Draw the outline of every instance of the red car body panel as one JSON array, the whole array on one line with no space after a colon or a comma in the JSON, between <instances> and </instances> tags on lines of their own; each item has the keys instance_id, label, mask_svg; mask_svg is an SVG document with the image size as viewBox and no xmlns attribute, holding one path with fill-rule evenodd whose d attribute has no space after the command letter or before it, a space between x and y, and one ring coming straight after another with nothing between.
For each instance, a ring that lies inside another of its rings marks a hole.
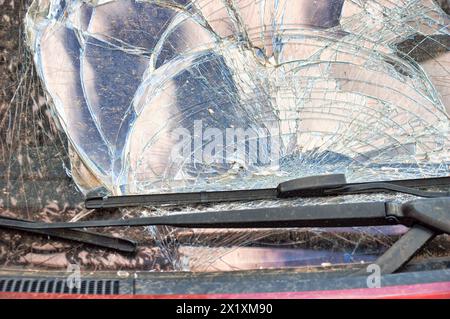
<instances>
[{"instance_id":1,"label":"red car body panel","mask_svg":"<svg viewBox=\"0 0 450 319\"><path fill-rule=\"evenodd\" d=\"M143 295L101 295L67 294L37 293L0 293L0 299L450 299L450 282L441 282L437 283L410 285L404 285L376 288L354 289L313 291L293 292L248 293L230 294L184 294L162 295L149 294Z\"/></svg>"}]
</instances>

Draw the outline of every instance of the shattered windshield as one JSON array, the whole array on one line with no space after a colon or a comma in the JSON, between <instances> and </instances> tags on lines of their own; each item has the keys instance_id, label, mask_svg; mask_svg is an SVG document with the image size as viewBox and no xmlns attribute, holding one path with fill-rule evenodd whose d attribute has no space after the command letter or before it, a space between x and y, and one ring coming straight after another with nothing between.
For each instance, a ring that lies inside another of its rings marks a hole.
<instances>
[{"instance_id":1,"label":"shattered windshield","mask_svg":"<svg viewBox=\"0 0 450 319\"><path fill-rule=\"evenodd\" d=\"M70 140L77 173L73 175L79 186L87 191L99 186L114 194L143 193L167 189L200 188L250 188L273 184L274 180L330 172L342 172L352 179L372 180L380 177L380 171L387 169L386 177L449 175L449 119L443 94L438 91L443 79L430 77L425 71L437 66L424 63L423 67L408 56L413 47L399 51L397 46L417 36L448 36L447 18L433 2L408 1L394 5L387 1L356 2L339 0L301 1L206 1L51 1L45 6L36 1L27 15L27 30L37 69L53 106L56 119Z\"/></svg>"},{"instance_id":2,"label":"shattered windshield","mask_svg":"<svg viewBox=\"0 0 450 319\"><path fill-rule=\"evenodd\" d=\"M17 20L23 32L17 35L18 51L14 88L5 93L0 110L2 193L0 200L0 212L4 215L44 221L89 219L98 213L83 208L82 199L88 194L117 195L275 187L280 182L305 176L342 173L352 182L448 176L450 172L450 89L448 73L450 62L447 5L430 0L164 0L35 0L3 5ZM0 259L6 264L63 267L74 261L89 267L105 269L129 268L209 271L359 262L373 260L406 230L400 226L325 230L196 230L161 227L103 230L108 233L140 239L142 246L137 255L131 257L57 242L26 245L19 243L16 234L4 232L5 245L0 244ZM246 202L194 207L121 209L113 213L120 217L143 216L184 212L239 208L386 200L405 201L413 196L377 194L336 198ZM450 252L446 234L425 253L441 255Z\"/></svg>"}]
</instances>

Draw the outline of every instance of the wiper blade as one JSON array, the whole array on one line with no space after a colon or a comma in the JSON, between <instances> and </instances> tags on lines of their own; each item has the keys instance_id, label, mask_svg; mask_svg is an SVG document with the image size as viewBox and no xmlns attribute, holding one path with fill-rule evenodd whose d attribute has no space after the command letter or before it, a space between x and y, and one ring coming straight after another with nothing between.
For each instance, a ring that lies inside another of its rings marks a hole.
<instances>
[{"instance_id":1,"label":"wiper blade","mask_svg":"<svg viewBox=\"0 0 450 319\"><path fill-rule=\"evenodd\" d=\"M135 252L137 248L136 242L127 239L115 237L97 233L74 229L46 229L39 227L32 228L30 225L38 224L38 223L30 221L2 216L0 218L0 227L3 228L21 231L29 233L62 239L109 249L127 253Z\"/></svg>"},{"instance_id":2,"label":"wiper blade","mask_svg":"<svg viewBox=\"0 0 450 319\"><path fill-rule=\"evenodd\" d=\"M450 192L433 192L421 190L421 188L426 188L436 186L450 186L450 177L427 178L372 182L358 183L347 183L346 178L344 174L333 174L331 175L313 176L291 180L281 183L275 188L248 190L224 191L209 191L182 193L150 194L146 195L109 196L101 197L88 197L85 201L85 205L88 209L111 208L143 206L176 205L182 205L240 201L265 200L271 200L283 198L304 197L314 197L333 196L353 194L385 192L393 192L409 194L417 196L430 198L450 196Z\"/></svg>"}]
</instances>

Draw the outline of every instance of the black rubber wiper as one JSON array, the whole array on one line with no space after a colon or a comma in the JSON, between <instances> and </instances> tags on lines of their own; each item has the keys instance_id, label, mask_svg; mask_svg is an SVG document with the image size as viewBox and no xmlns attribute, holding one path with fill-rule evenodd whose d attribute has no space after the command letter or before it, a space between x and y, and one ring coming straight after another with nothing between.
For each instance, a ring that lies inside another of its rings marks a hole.
<instances>
[{"instance_id":1,"label":"black rubber wiper","mask_svg":"<svg viewBox=\"0 0 450 319\"><path fill-rule=\"evenodd\" d=\"M36 222L2 216L0 218L0 227L6 229L11 229L33 234L40 235L77 242L127 253L135 252L137 248L136 242L127 239L115 237L97 233L74 229L45 229L40 227L34 228L28 227L31 225L36 224Z\"/></svg>"},{"instance_id":2,"label":"black rubber wiper","mask_svg":"<svg viewBox=\"0 0 450 319\"><path fill-rule=\"evenodd\" d=\"M304 206L294 206L238 210L180 214L164 216L124 219L96 220L76 222L36 223L2 220L2 226L11 226L29 230L58 230L82 228L154 226L161 225L192 228L267 228L318 227L342 227L392 225L405 225L411 229L383 255L377 260L383 273L394 272L402 266L421 248L436 235L442 233L450 234L450 197L441 197L443 198L420 199L401 204L392 202L374 202L343 204Z\"/></svg>"},{"instance_id":3,"label":"black rubber wiper","mask_svg":"<svg viewBox=\"0 0 450 319\"><path fill-rule=\"evenodd\" d=\"M421 190L427 188L437 186L450 186L450 177L445 177L401 180L358 183L347 183L346 178L344 174L333 174L331 175L313 176L291 180L281 183L275 188L247 190L225 191L209 191L182 193L174 193L139 195L112 196L98 197L88 197L85 201L85 205L88 209L111 208L143 206L178 205L240 201L264 200L298 197L314 197L333 196L351 194L386 192L393 192L409 194L417 196L430 198L450 196L450 192L433 192Z\"/></svg>"}]
</instances>

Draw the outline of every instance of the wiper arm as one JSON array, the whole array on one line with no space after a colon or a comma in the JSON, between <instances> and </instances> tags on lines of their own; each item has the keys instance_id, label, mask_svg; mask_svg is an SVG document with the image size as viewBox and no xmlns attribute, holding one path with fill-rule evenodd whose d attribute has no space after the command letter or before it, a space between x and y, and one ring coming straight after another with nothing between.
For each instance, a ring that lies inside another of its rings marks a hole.
<instances>
[{"instance_id":1,"label":"wiper arm","mask_svg":"<svg viewBox=\"0 0 450 319\"><path fill-rule=\"evenodd\" d=\"M0 218L0 227L3 228L17 230L29 233L62 239L109 249L127 253L135 252L137 248L136 242L127 239L115 237L97 233L74 229L46 229L39 227L32 228L28 226L38 224L35 222L2 216Z\"/></svg>"},{"instance_id":2,"label":"wiper arm","mask_svg":"<svg viewBox=\"0 0 450 319\"><path fill-rule=\"evenodd\" d=\"M387 225L396 224L395 220L388 219L385 202L371 202L369 203L362 203L331 205L301 206L265 208L238 210L180 214L164 216L148 217L125 219L92 220L88 221L72 222L37 223L21 225L30 229L51 229L113 227L159 226L159 225L190 228L272 228L295 227L329 227L352 226Z\"/></svg>"},{"instance_id":3,"label":"wiper arm","mask_svg":"<svg viewBox=\"0 0 450 319\"><path fill-rule=\"evenodd\" d=\"M424 191L420 189L435 186L450 186L450 177L445 177L401 180L358 183L347 183L346 178L344 174L334 174L330 175L314 176L292 180L281 183L275 188L248 190L224 191L210 191L200 192L134 195L119 196L89 197L85 200L85 206L89 209L146 206L173 205L179 205L258 200L271 200L283 198L304 197L317 197L367 193L386 192L393 192L404 193L427 198L450 196L450 192L436 192Z\"/></svg>"},{"instance_id":4,"label":"wiper arm","mask_svg":"<svg viewBox=\"0 0 450 319\"><path fill-rule=\"evenodd\" d=\"M416 200L401 204L390 202L371 202L302 206L268 207L239 210L202 212L125 219L113 219L72 222L34 223L3 219L0 226L9 226L32 230L65 229L108 227L123 227L156 226L162 225L167 226L191 228L271 228L314 227L336 227L369 226L402 224L409 227L417 223L422 224L435 230L450 234L450 197L423 199Z\"/></svg>"}]
</instances>

